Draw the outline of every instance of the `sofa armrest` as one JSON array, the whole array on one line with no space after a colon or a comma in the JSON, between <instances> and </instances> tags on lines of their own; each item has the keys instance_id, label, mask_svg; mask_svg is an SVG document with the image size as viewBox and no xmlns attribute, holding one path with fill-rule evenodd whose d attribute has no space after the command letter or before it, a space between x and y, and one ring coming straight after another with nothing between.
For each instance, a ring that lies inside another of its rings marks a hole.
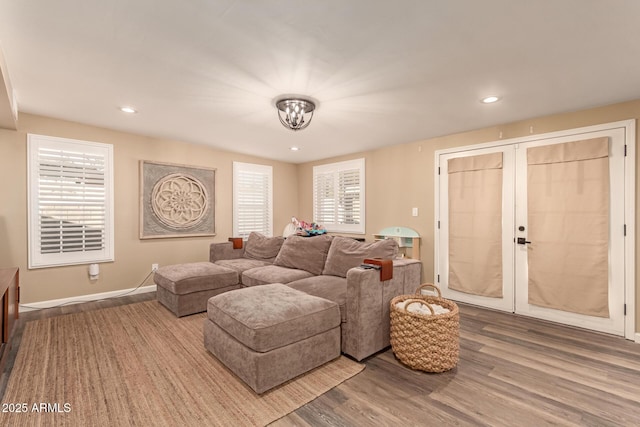
<instances>
[{"instance_id":1,"label":"sofa armrest","mask_svg":"<svg viewBox=\"0 0 640 427\"><path fill-rule=\"evenodd\" d=\"M222 243L212 243L210 246L210 255L209 259L212 263L218 260L238 259L244 257L244 247L239 249L233 249L233 242L224 242Z\"/></svg>"},{"instance_id":2,"label":"sofa armrest","mask_svg":"<svg viewBox=\"0 0 640 427\"><path fill-rule=\"evenodd\" d=\"M411 293L420 285L421 262L416 260L409 262L402 260L394 260L393 279L381 282L379 271L359 268L352 268L347 272L346 321L342 326L344 329L342 351L359 361L385 348L390 345L390 302L395 296L404 294L406 288L412 288Z\"/></svg>"},{"instance_id":3,"label":"sofa armrest","mask_svg":"<svg viewBox=\"0 0 640 427\"><path fill-rule=\"evenodd\" d=\"M421 279L422 275L422 265L421 261L414 259L404 258L394 260L394 269L402 269L403 273L403 291L399 294L413 294L422 283Z\"/></svg>"}]
</instances>

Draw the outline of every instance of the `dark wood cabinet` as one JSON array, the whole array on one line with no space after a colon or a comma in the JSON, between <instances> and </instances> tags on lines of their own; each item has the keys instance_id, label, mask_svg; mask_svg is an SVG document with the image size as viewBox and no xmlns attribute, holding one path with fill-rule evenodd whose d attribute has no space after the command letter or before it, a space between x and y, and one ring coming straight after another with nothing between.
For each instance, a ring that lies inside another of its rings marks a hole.
<instances>
[{"instance_id":1,"label":"dark wood cabinet","mask_svg":"<svg viewBox=\"0 0 640 427\"><path fill-rule=\"evenodd\" d=\"M11 340L15 325L19 315L18 307L19 301L19 268L7 268L5 269L0 269L0 295L2 296L1 313L0 319L1 325L0 332L1 336L0 351L0 372L2 372L11 347Z\"/></svg>"}]
</instances>

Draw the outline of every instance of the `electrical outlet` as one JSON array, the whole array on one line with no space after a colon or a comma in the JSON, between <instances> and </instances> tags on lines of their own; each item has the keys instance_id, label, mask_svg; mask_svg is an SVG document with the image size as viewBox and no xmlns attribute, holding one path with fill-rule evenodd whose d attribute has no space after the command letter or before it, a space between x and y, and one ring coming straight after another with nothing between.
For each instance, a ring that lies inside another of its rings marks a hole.
<instances>
[{"instance_id":1,"label":"electrical outlet","mask_svg":"<svg viewBox=\"0 0 640 427\"><path fill-rule=\"evenodd\" d=\"M153 263L151 269L152 272L156 272L158 270L159 266L157 263Z\"/></svg>"}]
</instances>

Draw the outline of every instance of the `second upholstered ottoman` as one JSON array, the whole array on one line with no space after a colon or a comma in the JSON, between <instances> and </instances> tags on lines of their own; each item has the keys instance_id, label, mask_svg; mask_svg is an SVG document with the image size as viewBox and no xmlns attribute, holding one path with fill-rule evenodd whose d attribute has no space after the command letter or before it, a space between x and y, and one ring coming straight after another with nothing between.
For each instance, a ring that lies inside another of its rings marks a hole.
<instances>
[{"instance_id":1,"label":"second upholstered ottoman","mask_svg":"<svg viewBox=\"0 0 640 427\"><path fill-rule=\"evenodd\" d=\"M210 298L207 305L207 318L204 323L204 346L257 393L262 393L340 356L340 314L338 305L334 302L298 291L281 284L268 284L224 293Z\"/></svg>"},{"instance_id":2,"label":"second upholstered ottoman","mask_svg":"<svg viewBox=\"0 0 640 427\"><path fill-rule=\"evenodd\" d=\"M157 286L157 300L179 317L201 312L206 310L208 298L227 291L240 288L238 273L234 270L208 262L197 262L172 265L162 267L155 272L154 281Z\"/></svg>"}]
</instances>

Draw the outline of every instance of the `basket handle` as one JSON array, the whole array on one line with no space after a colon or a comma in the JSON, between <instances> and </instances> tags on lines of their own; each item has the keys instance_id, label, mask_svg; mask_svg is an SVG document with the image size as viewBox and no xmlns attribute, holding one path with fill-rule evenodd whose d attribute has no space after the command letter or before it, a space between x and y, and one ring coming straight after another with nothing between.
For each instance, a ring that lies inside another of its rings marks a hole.
<instances>
[{"instance_id":1,"label":"basket handle","mask_svg":"<svg viewBox=\"0 0 640 427\"><path fill-rule=\"evenodd\" d=\"M427 283L420 286L416 289L416 295L421 295L421 290L424 288L430 288L434 289L437 293L439 298L441 298L442 297L441 292L438 286L435 285L430 283Z\"/></svg>"},{"instance_id":2,"label":"basket handle","mask_svg":"<svg viewBox=\"0 0 640 427\"><path fill-rule=\"evenodd\" d=\"M418 302L421 303L423 303L428 307L431 312L432 315L436 314L435 313L434 309L431 306L431 305L422 300L418 299L410 299L405 301L405 303L404 308L406 312L408 308L411 304Z\"/></svg>"}]
</instances>

